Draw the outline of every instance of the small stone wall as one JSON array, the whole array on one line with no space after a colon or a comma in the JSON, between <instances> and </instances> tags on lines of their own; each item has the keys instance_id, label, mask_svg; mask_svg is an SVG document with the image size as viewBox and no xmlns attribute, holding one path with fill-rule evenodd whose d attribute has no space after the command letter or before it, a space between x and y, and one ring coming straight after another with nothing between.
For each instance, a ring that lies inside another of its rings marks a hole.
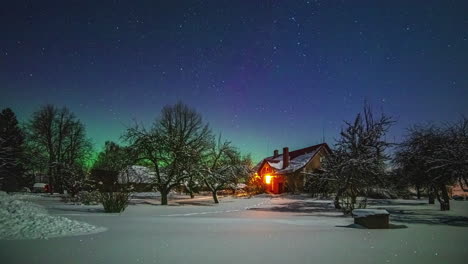
<instances>
[{"instance_id":1,"label":"small stone wall","mask_svg":"<svg viewBox=\"0 0 468 264\"><path fill-rule=\"evenodd\" d=\"M353 212L352 213L354 217L354 223L365 227L371 229L386 229L390 228L389 219L389 213L385 210L362 209L353 210Z\"/></svg>"}]
</instances>

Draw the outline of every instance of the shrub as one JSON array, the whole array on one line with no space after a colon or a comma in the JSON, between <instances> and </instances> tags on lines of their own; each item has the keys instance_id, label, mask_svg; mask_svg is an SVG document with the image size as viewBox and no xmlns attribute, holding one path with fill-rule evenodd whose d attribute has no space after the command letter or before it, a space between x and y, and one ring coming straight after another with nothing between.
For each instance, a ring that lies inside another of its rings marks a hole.
<instances>
[{"instance_id":1,"label":"shrub","mask_svg":"<svg viewBox=\"0 0 468 264\"><path fill-rule=\"evenodd\" d=\"M77 194L77 201L85 205L91 205L98 204L100 201L100 193L97 191L82 191Z\"/></svg>"},{"instance_id":2,"label":"shrub","mask_svg":"<svg viewBox=\"0 0 468 264\"><path fill-rule=\"evenodd\" d=\"M365 209L367 206L367 199L366 197L354 198L347 196L345 196L340 199L340 206L342 211L344 215L350 215L354 209Z\"/></svg>"},{"instance_id":3,"label":"shrub","mask_svg":"<svg viewBox=\"0 0 468 264\"><path fill-rule=\"evenodd\" d=\"M127 192L104 192L100 193L100 199L103 205L105 212L110 213L119 213L124 211L128 204L129 196L130 194Z\"/></svg>"}]
</instances>

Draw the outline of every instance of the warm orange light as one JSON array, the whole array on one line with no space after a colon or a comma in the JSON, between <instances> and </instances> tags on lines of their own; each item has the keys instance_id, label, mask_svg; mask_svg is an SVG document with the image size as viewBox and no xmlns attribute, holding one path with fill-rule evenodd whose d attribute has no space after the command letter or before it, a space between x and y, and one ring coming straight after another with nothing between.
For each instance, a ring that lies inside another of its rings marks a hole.
<instances>
[{"instance_id":1,"label":"warm orange light","mask_svg":"<svg viewBox=\"0 0 468 264\"><path fill-rule=\"evenodd\" d=\"M270 184L271 182L271 180L272 176L270 175L265 175L265 182L266 184Z\"/></svg>"}]
</instances>

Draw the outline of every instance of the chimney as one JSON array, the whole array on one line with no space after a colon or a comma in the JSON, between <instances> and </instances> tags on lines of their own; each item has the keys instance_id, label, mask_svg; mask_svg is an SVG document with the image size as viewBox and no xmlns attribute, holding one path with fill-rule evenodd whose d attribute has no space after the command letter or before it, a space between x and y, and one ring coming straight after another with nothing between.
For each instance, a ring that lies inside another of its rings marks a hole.
<instances>
[{"instance_id":1,"label":"chimney","mask_svg":"<svg viewBox=\"0 0 468 264\"><path fill-rule=\"evenodd\" d=\"M278 151L279 150L274 150L273 157L274 158L278 157L279 156Z\"/></svg>"},{"instance_id":2,"label":"chimney","mask_svg":"<svg viewBox=\"0 0 468 264\"><path fill-rule=\"evenodd\" d=\"M283 150L283 169L289 166L290 159L289 155L289 151L288 147L284 147Z\"/></svg>"}]
</instances>

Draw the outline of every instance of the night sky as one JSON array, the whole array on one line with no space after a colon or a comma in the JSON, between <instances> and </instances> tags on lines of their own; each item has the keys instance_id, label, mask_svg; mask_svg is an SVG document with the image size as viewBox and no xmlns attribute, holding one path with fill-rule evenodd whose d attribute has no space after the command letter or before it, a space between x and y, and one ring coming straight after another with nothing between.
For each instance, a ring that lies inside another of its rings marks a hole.
<instances>
[{"instance_id":1,"label":"night sky","mask_svg":"<svg viewBox=\"0 0 468 264\"><path fill-rule=\"evenodd\" d=\"M375 109L394 116L397 121L389 136L397 142L411 124L433 121L438 122L454 121L463 114L468 116L468 1L239 1L47 1L16 1L2 2L0 10L0 108L11 107L24 122L39 106L48 103L69 107L84 123L98 151L106 140L117 140L133 119L148 124L158 115L162 106L182 101L196 108L216 132L221 132L245 153L251 152L257 160L286 145L293 149L320 143L323 133L330 144L337 137L343 120L351 120L367 100Z\"/></svg>"}]
</instances>

